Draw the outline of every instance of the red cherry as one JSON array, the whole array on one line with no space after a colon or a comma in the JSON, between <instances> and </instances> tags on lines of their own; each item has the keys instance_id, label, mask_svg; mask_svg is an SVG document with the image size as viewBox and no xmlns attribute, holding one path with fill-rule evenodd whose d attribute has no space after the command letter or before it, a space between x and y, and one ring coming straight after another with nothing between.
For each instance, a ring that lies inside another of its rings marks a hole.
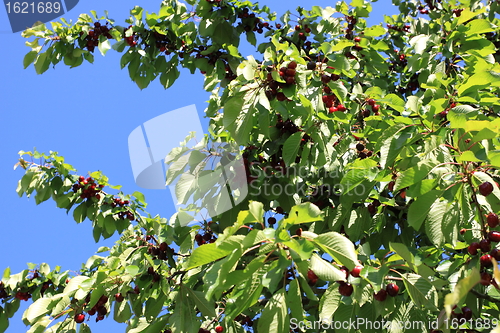
<instances>
[{"instance_id":1,"label":"red cherry","mask_svg":"<svg viewBox=\"0 0 500 333\"><path fill-rule=\"evenodd\" d=\"M488 239L491 241L496 242L500 242L500 232L496 231L490 231L488 234Z\"/></svg>"},{"instance_id":2,"label":"red cherry","mask_svg":"<svg viewBox=\"0 0 500 333\"><path fill-rule=\"evenodd\" d=\"M472 316L472 310L468 307L463 307L462 309L462 313L463 317L466 321L471 320Z\"/></svg>"},{"instance_id":3,"label":"red cherry","mask_svg":"<svg viewBox=\"0 0 500 333\"><path fill-rule=\"evenodd\" d=\"M499 220L498 215L492 212L490 212L487 216L487 222L490 228L494 228L498 226L499 222Z\"/></svg>"},{"instance_id":4,"label":"red cherry","mask_svg":"<svg viewBox=\"0 0 500 333\"><path fill-rule=\"evenodd\" d=\"M463 228L460 230L460 234L463 235L466 233L467 229Z\"/></svg>"},{"instance_id":5,"label":"red cherry","mask_svg":"<svg viewBox=\"0 0 500 333\"><path fill-rule=\"evenodd\" d=\"M490 254L486 254L480 257L480 263L482 267L488 267L492 265L492 256Z\"/></svg>"},{"instance_id":6,"label":"red cherry","mask_svg":"<svg viewBox=\"0 0 500 333\"><path fill-rule=\"evenodd\" d=\"M290 69L296 69L297 65L298 64L294 61L291 61L288 65L287 67Z\"/></svg>"},{"instance_id":7,"label":"red cherry","mask_svg":"<svg viewBox=\"0 0 500 333\"><path fill-rule=\"evenodd\" d=\"M496 260L500 262L500 250L496 248L495 248L491 250L490 255Z\"/></svg>"},{"instance_id":8,"label":"red cherry","mask_svg":"<svg viewBox=\"0 0 500 333\"><path fill-rule=\"evenodd\" d=\"M389 295L393 297L397 296L399 291L399 287L394 283L389 283L386 287L386 291Z\"/></svg>"},{"instance_id":9,"label":"red cherry","mask_svg":"<svg viewBox=\"0 0 500 333\"><path fill-rule=\"evenodd\" d=\"M338 108L333 106L329 108L329 112L330 114L335 112L338 111Z\"/></svg>"},{"instance_id":10,"label":"red cherry","mask_svg":"<svg viewBox=\"0 0 500 333\"><path fill-rule=\"evenodd\" d=\"M378 112L379 108L380 110L380 105L376 104L374 104L373 106L372 104L372 109L374 112Z\"/></svg>"},{"instance_id":11,"label":"red cherry","mask_svg":"<svg viewBox=\"0 0 500 333\"><path fill-rule=\"evenodd\" d=\"M270 225L274 225L276 222L276 218L273 217L269 217L268 220L268 224Z\"/></svg>"},{"instance_id":12,"label":"red cherry","mask_svg":"<svg viewBox=\"0 0 500 333\"><path fill-rule=\"evenodd\" d=\"M85 319L85 314L81 313L74 315L74 319L76 323L82 323Z\"/></svg>"},{"instance_id":13,"label":"red cherry","mask_svg":"<svg viewBox=\"0 0 500 333\"><path fill-rule=\"evenodd\" d=\"M355 37L354 40L354 42L359 43L361 40L361 38L359 37Z\"/></svg>"},{"instance_id":14,"label":"red cherry","mask_svg":"<svg viewBox=\"0 0 500 333\"><path fill-rule=\"evenodd\" d=\"M312 281L317 281L318 279L317 275L311 270L308 270L307 276L308 274L308 279Z\"/></svg>"},{"instance_id":15,"label":"red cherry","mask_svg":"<svg viewBox=\"0 0 500 333\"><path fill-rule=\"evenodd\" d=\"M491 249L491 245L490 240L486 239L482 239L484 240L481 240L479 244L480 244L480 248L482 252L489 252ZM499 235L500 237L500 232Z\"/></svg>"},{"instance_id":16,"label":"red cherry","mask_svg":"<svg viewBox=\"0 0 500 333\"><path fill-rule=\"evenodd\" d=\"M342 112L346 111L346 109L344 105L343 104L339 104L338 106L337 104L337 110Z\"/></svg>"},{"instance_id":17,"label":"red cherry","mask_svg":"<svg viewBox=\"0 0 500 333\"><path fill-rule=\"evenodd\" d=\"M115 294L115 300L118 302L122 302L124 300L124 296L120 293L116 293L118 294Z\"/></svg>"},{"instance_id":18,"label":"red cherry","mask_svg":"<svg viewBox=\"0 0 500 333\"><path fill-rule=\"evenodd\" d=\"M370 106L374 106L376 102L374 99L368 99L367 102Z\"/></svg>"},{"instance_id":19,"label":"red cherry","mask_svg":"<svg viewBox=\"0 0 500 333\"><path fill-rule=\"evenodd\" d=\"M276 96L277 100L279 101L283 101L287 100L287 98L283 92L278 92Z\"/></svg>"},{"instance_id":20,"label":"red cherry","mask_svg":"<svg viewBox=\"0 0 500 333\"><path fill-rule=\"evenodd\" d=\"M483 182L479 187L479 191L481 195L486 196L487 196L492 193L493 189L493 185L489 182Z\"/></svg>"},{"instance_id":21,"label":"red cherry","mask_svg":"<svg viewBox=\"0 0 500 333\"><path fill-rule=\"evenodd\" d=\"M380 292L374 293L374 298L378 301L383 302L387 298L387 294L386 290L382 289L378 291Z\"/></svg>"},{"instance_id":22,"label":"red cherry","mask_svg":"<svg viewBox=\"0 0 500 333\"><path fill-rule=\"evenodd\" d=\"M360 275L360 273L363 268L363 266L359 266L359 265L355 267L354 267L350 273L353 277L359 277Z\"/></svg>"},{"instance_id":23,"label":"red cherry","mask_svg":"<svg viewBox=\"0 0 500 333\"><path fill-rule=\"evenodd\" d=\"M217 333L221 333L224 332L224 328L221 326L217 326L215 329L215 330Z\"/></svg>"},{"instance_id":24,"label":"red cherry","mask_svg":"<svg viewBox=\"0 0 500 333\"><path fill-rule=\"evenodd\" d=\"M351 284L343 282L341 282L339 286L339 293L343 296L344 296L348 297L352 295L353 291L353 287Z\"/></svg>"},{"instance_id":25,"label":"red cherry","mask_svg":"<svg viewBox=\"0 0 500 333\"><path fill-rule=\"evenodd\" d=\"M480 281L481 285L486 286L490 285L491 284L491 280L492 278L490 274L486 272L482 272L484 273L481 273L481 279Z\"/></svg>"},{"instance_id":26,"label":"red cherry","mask_svg":"<svg viewBox=\"0 0 500 333\"><path fill-rule=\"evenodd\" d=\"M472 255L476 255L480 246L478 242L474 242L470 244L468 248L468 253Z\"/></svg>"}]
</instances>

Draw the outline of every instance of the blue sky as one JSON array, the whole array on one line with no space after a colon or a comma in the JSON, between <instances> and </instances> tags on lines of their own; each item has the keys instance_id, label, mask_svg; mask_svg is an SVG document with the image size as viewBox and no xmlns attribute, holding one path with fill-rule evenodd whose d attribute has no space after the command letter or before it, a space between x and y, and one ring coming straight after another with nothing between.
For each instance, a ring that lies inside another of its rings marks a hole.
<instances>
[{"instance_id":1,"label":"blue sky","mask_svg":"<svg viewBox=\"0 0 500 333\"><path fill-rule=\"evenodd\" d=\"M0 151L3 157L0 161L0 172L3 176L1 198L4 209L0 218L2 240L0 260L0 274L8 266L14 274L25 269L28 262L39 263L46 262L52 267L59 265L64 270L77 270L101 246L111 246L116 237L95 245L89 220L78 224L51 200L36 206L33 199L19 198L15 190L23 170L12 171L20 150L30 151L34 148L42 152L57 151L82 174L99 170L109 177L111 184L120 184L125 193L140 191L144 193L148 204L147 210L154 215L159 214L168 218L175 211L168 191L142 189L135 184L128 152L128 136L138 126L150 119L169 111L195 103L201 119L209 94L202 89L203 77L199 74L191 75L185 70L171 89L165 91L157 80L142 92L129 78L127 70L121 70L119 64L120 54L110 50L104 58L96 50L94 64L85 63L79 67L70 69L62 64L50 69L42 75L37 75L32 65L24 71L22 63L23 57L29 50L19 33L12 34L4 8L0 12L0 35L1 39L0 64ZM125 25L124 20L129 17L129 10L139 4L148 11L157 12L161 1L155 0L105 2L94 0L80 0L79 4L63 17L75 20L80 13L87 13L95 9L99 15L108 9L110 17L116 20L116 24ZM301 1L296 0L280 1L265 0L260 2L281 14L287 9L293 10L299 6L315 5L326 7L336 2L325 0ZM373 3L374 12L369 22L373 25L383 21L383 14L395 14L397 9L386 0ZM125 326L113 322L111 317L97 324L92 317L90 324L94 333L124 332ZM28 330L21 321L21 315L29 302L25 302L11 322L7 332L23 332Z\"/></svg>"}]
</instances>

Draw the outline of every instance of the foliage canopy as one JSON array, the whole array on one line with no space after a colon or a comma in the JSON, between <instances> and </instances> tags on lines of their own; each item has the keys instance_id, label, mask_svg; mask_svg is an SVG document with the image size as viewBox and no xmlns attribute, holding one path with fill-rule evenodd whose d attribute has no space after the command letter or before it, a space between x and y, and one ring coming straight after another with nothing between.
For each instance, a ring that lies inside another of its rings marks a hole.
<instances>
[{"instance_id":1,"label":"foliage canopy","mask_svg":"<svg viewBox=\"0 0 500 333\"><path fill-rule=\"evenodd\" d=\"M72 68L94 60L95 52L122 51L121 65L141 90L157 79L167 89L178 79L180 66L205 75L204 88L212 93L204 114L210 118L209 134L197 148L179 147L168 155L167 183L178 180L177 195L186 203L191 196L199 199L200 205L168 218L148 215L142 193L119 194L100 171L82 177L56 153L21 152L19 164L25 171L17 190L20 195L33 196L37 204L50 199L80 222L91 220L95 240L121 234L113 248L99 248L76 276L41 264L15 274L5 270L0 287L0 332L4 332L22 300L34 300L22 317L32 332L91 332L91 325L81 321L90 316L127 323L129 333L202 332L221 326L227 332L298 332L323 319L327 324L312 331L385 332L416 332L489 331L499 318L499 234L500 191L498 184L500 161L500 74L499 1L426 2L393 0L402 13L385 19L385 24L369 26L365 23L373 4L364 1L338 2L335 7L302 9L279 18L268 8L246 1L220 0L164 0L158 13L145 13L141 7L134 7L125 27L104 16L82 14L76 22L55 22L26 30L22 36L31 39L24 63L40 73L61 62ZM222 204L223 196L212 191L214 184L202 178L214 144L244 147L241 153L228 156L244 162L249 193L236 206L206 221L186 226L180 219L210 203ZM385 323L386 327L352 326L338 328L331 325L359 320ZM244 40L254 46L255 54L246 58L239 52ZM24 155L41 160L37 163L24 160Z\"/></svg>"}]
</instances>

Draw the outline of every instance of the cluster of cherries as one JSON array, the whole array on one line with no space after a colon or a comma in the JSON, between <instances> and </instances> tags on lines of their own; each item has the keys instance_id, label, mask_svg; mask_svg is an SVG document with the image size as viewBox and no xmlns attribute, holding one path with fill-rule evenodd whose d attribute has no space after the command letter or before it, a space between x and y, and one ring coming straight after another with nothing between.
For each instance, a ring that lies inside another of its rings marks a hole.
<instances>
[{"instance_id":1,"label":"cluster of cherries","mask_svg":"<svg viewBox=\"0 0 500 333\"><path fill-rule=\"evenodd\" d=\"M15 295L15 298L21 300L28 301L29 298L31 298L31 294L28 292L17 291Z\"/></svg>"},{"instance_id":2,"label":"cluster of cherries","mask_svg":"<svg viewBox=\"0 0 500 333\"><path fill-rule=\"evenodd\" d=\"M161 260L167 260L169 256L173 254L174 250L168 246L169 245L165 242L161 242L158 246L150 245L147 252L153 256L153 260L157 259L157 258ZM148 272L152 275L154 275L154 269L151 273L149 269Z\"/></svg>"},{"instance_id":3,"label":"cluster of cherries","mask_svg":"<svg viewBox=\"0 0 500 333\"><path fill-rule=\"evenodd\" d=\"M153 277L152 282L153 280L153 283L160 281L161 277L161 275L157 272L155 271L154 267L148 267L147 274L152 276Z\"/></svg>"},{"instance_id":4,"label":"cluster of cherries","mask_svg":"<svg viewBox=\"0 0 500 333\"><path fill-rule=\"evenodd\" d=\"M4 299L8 297L9 296L6 290L5 291L5 287L4 285L0 280L0 299Z\"/></svg>"},{"instance_id":5,"label":"cluster of cherries","mask_svg":"<svg viewBox=\"0 0 500 333\"><path fill-rule=\"evenodd\" d=\"M374 293L374 299L381 302L385 301L388 295L392 297L396 297L399 292L399 286L394 283L388 283L385 288L380 290L376 293ZM347 297L351 296L354 290L353 286L349 283L344 281L339 281L339 294ZM340 269L345 272L347 278L349 274L355 277L359 277L363 266L355 266L353 270L349 272L345 266Z\"/></svg>"},{"instance_id":6,"label":"cluster of cherries","mask_svg":"<svg viewBox=\"0 0 500 333\"><path fill-rule=\"evenodd\" d=\"M402 69L406 67L407 65L407 59L405 54L396 49L392 50L396 53L396 58L395 60L391 60L389 68L390 71L393 71L397 69Z\"/></svg>"},{"instance_id":7,"label":"cluster of cherries","mask_svg":"<svg viewBox=\"0 0 500 333\"><path fill-rule=\"evenodd\" d=\"M33 296L28 292L17 291L14 297L17 299L27 301ZM4 284L0 281L0 299L5 299L9 297L9 295L6 289L5 288Z\"/></svg>"},{"instance_id":8,"label":"cluster of cherries","mask_svg":"<svg viewBox=\"0 0 500 333\"><path fill-rule=\"evenodd\" d=\"M492 258L495 258L495 260L500 261L500 250L496 248L491 249L491 242L500 242L500 232L496 231L489 231L486 238L481 240L480 242L474 242L469 245L467 250L470 255L477 255L479 250L484 253L479 259L481 267L484 269L481 275L480 283L485 286L487 286L496 282L492 278L491 274L486 271L486 269L492 266ZM481 195L486 196L490 195L493 191L494 187L490 182L484 182L479 186L478 190ZM489 227L493 228L497 227L500 223L498 215L492 212L490 212L486 217L486 221ZM459 233L464 234L467 230L462 228Z\"/></svg>"},{"instance_id":9,"label":"cluster of cherries","mask_svg":"<svg viewBox=\"0 0 500 333\"><path fill-rule=\"evenodd\" d=\"M330 196L330 191L328 186L326 185L319 185L321 186L316 187L310 197L310 202L319 207L317 208L323 209L329 206L329 207L334 208L334 206L330 204L329 200L328 199ZM301 235L297 234L300 238ZM301 230L300 233L301 234Z\"/></svg>"},{"instance_id":10,"label":"cluster of cherries","mask_svg":"<svg viewBox=\"0 0 500 333\"><path fill-rule=\"evenodd\" d=\"M287 67L281 67L279 71L279 74L281 78L285 81L287 85L291 85L296 83L295 77L296 73L297 63L294 61L292 61L288 63Z\"/></svg>"},{"instance_id":11,"label":"cluster of cherries","mask_svg":"<svg viewBox=\"0 0 500 333\"><path fill-rule=\"evenodd\" d=\"M325 84L323 88L323 92L326 94L322 96L322 101L330 114L338 111L340 112L344 112L348 109L343 105L344 104L338 103L338 99L336 95L332 92L331 88ZM334 74L328 75L324 74L323 76L329 76L327 77L336 76L336 80L338 76L338 75Z\"/></svg>"},{"instance_id":12,"label":"cluster of cherries","mask_svg":"<svg viewBox=\"0 0 500 333\"><path fill-rule=\"evenodd\" d=\"M107 39L113 39L112 35L108 32L114 28L108 28L108 22L106 22L106 25L103 25L99 22L95 22L94 25L94 29L89 31L86 37L85 38L86 43L86 47L88 51L93 52L95 48L95 47L99 45L99 37L100 35L104 35ZM85 33L82 32L84 31L80 32L80 36L81 36Z\"/></svg>"},{"instance_id":13,"label":"cluster of cherries","mask_svg":"<svg viewBox=\"0 0 500 333\"><path fill-rule=\"evenodd\" d=\"M96 322L98 322L104 319L106 314L108 313L108 311L105 305L108 301L108 296L104 295L102 295L99 299L98 301L91 309L87 311L87 314L91 316L95 315L97 312ZM75 313L74 320L76 323L82 323L85 319L86 317L84 313L80 312L76 314ZM90 301L90 294L88 294L83 305L84 306L86 306Z\"/></svg>"},{"instance_id":14,"label":"cluster of cherries","mask_svg":"<svg viewBox=\"0 0 500 333\"><path fill-rule=\"evenodd\" d=\"M210 231L205 231L203 235L199 233L195 235L195 241L196 241L198 246L200 246L209 243L214 243L216 240L217 239L213 232L209 230Z\"/></svg>"},{"instance_id":15,"label":"cluster of cherries","mask_svg":"<svg viewBox=\"0 0 500 333\"><path fill-rule=\"evenodd\" d=\"M243 315L245 314L239 314L234 320L238 322L242 325L247 325L245 326L252 327L253 325L253 321L251 317L249 316Z\"/></svg>"},{"instance_id":16,"label":"cluster of cherries","mask_svg":"<svg viewBox=\"0 0 500 333\"><path fill-rule=\"evenodd\" d=\"M298 132L303 131L290 119L286 119L288 120L283 121L282 117L279 113L277 116L277 121L276 128L279 129L282 135L286 134L290 134L291 135Z\"/></svg>"},{"instance_id":17,"label":"cluster of cherries","mask_svg":"<svg viewBox=\"0 0 500 333\"><path fill-rule=\"evenodd\" d=\"M466 321L468 321L472 319L472 315L473 313L471 309L469 307L465 306L461 308L461 313L456 313L455 310L457 306L455 304L454 308L453 306L452 317L459 319L457 320L461 320L463 319Z\"/></svg>"},{"instance_id":18,"label":"cluster of cherries","mask_svg":"<svg viewBox=\"0 0 500 333\"><path fill-rule=\"evenodd\" d=\"M367 102L366 103L370 108L365 108L361 110L360 111L362 117L365 118L369 117L371 114L371 112L372 110L375 116L380 115L379 111L380 107L381 106L375 103L377 102L373 99L369 99L365 101Z\"/></svg>"},{"instance_id":19,"label":"cluster of cherries","mask_svg":"<svg viewBox=\"0 0 500 333\"><path fill-rule=\"evenodd\" d=\"M353 31L357 23L357 19L353 16L346 16L346 20L348 23L348 25L346 29L344 30L346 39L351 40L353 39Z\"/></svg>"},{"instance_id":20,"label":"cluster of cherries","mask_svg":"<svg viewBox=\"0 0 500 333\"><path fill-rule=\"evenodd\" d=\"M452 100L451 99L449 103L449 107L446 108L437 115L441 118L441 119L446 121L447 120L447 116L450 110L456 106L456 103Z\"/></svg>"},{"instance_id":21,"label":"cluster of cherries","mask_svg":"<svg viewBox=\"0 0 500 333\"><path fill-rule=\"evenodd\" d=\"M375 199L371 202L373 203L368 204L367 209L368 211L372 216L375 215L376 212L378 207L381 205L380 201L376 199Z\"/></svg>"},{"instance_id":22,"label":"cluster of cherries","mask_svg":"<svg viewBox=\"0 0 500 333\"><path fill-rule=\"evenodd\" d=\"M208 60L208 64L215 65L218 60L223 61L225 68L225 78L230 81L236 78L237 76L232 70L227 61L223 56L225 54L219 50L212 52L208 54L202 54L208 47L201 45L192 51L196 52L195 57L197 59L204 58ZM207 72L201 71L202 74L206 74Z\"/></svg>"},{"instance_id":23,"label":"cluster of cherries","mask_svg":"<svg viewBox=\"0 0 500 333\"><path fill-rule=\"evenodd\" d=\"M406 24L407 25L402 26L387 24L387 28L390 30L392 30L402 32L409 32L410 30L410 25Z\"/></svg>"},{"instance_id":24,"label":"cluster of cherries","mask_svg":"<svg viewBox=\"0 0 500 333\"><path fill-rule=\"evenodd\" d=\"M154 36L156 40L156 44L155 42L156 47L161 51L159 52L166 52L164 53L168 55L172 52L170 50L174 49L175 47L171 40L169 39L167 35L161 34L156 31L154 31Z\"/></svg>"},{"instance_id":25,"label":"cluster of cherries","mask_svg":"<svg viewBox=\"0 0 500 333\"><path fill-rule=\"evenodd\" d=\"M289 100L283 92L278 92L278 88L279 89L284 86L288 86L296 83L295 77L296 73L297 64L295 61L291 61L286 67L281 67L279 70L279 74L281 78L285 81L284 83L280 82L274 80L270 72L267 75L265 84L269 87L266 91L266 96L269 100L273 100L275 98L279 101L284 101ZM268 67L268 71L273 71L275 69L272 66Z\"/></svg>"},{"instance_id":26,"label":"cluster of cherries","mask_svg":"<svg viewBox=\"0 0 500 333\"><path fill-rule=\"evenodd\" d=\"M104 201L103 204L107 204L109 205L113 208L118 207L126 207L128 206L130 202L128 200L124 200L120 198L112 198L114 199L110 202ZM118 217L121 219L129 219L129 220L134 222L135 218L134 214L130 211L122 211L117 213Z\"/></svg>"},{"instance_id":27,"label":"cluster of cherries","mask_svg":"<svg viewBox=\"0 0 500 333\"><path fill-rule=\"evenodd\" d=\"M124 31L124 39L127 43L129 46L133 47L137 45L137 36L135 32L133 32L133 34L127 37L125 34L126 31L132 28L132 25L131 25L126 29Z\"/></svg>"},{"instance_id":28,"label":"cluster of cherries","mask_svg":"<svg viewBox=\"0 0 500 333\"><path fill-rule=\"evenodd\" d=\"M240 25L242 26L244 30L248 32L253 31L258 33L261 34L264 32L264 28L269 29L267 30L271 29L268 22L263 22L258 18L256 17L255 13L251 13L249 12L249 8L243 8L241 12L239 12L237 16L241 21Z\"/></svg>"},{"instance_id":29,"label":"cluster of cherries","mask_svg":"<svg viewBox=\"0 0 500 333\"><path fill-rule=\"evenodd\" d=\"M358 158L363 159L369 157L370 157L373 155L373 151L368 150L363 143L357 143L356 145L356 149L358 156Z\"/></svg>"},{"instance_id":30,"label":"cluster of cherries","mask_svg":"<svg viewBox=\"0 0 500 333\"><path fill-rule=\"evenodd\" d=\"M295 26L295 30L298 36L299 40L304 41L306 41L308 34L312 33L311 32L311 28L306 24L304 25L297 25ZM310 41L309 44L305 45L306 47L307 48L311 46L311 45Z\"/></svg>"},{"instance_id":31,"label":"cluster of cherries","mask_svg":"<svg viewBox=\"0 0 500 333\"><path fill-rule=\"evenodd\" d=\"M104 186L103 184L97 184L93 178L89 177L85 178L84 176L79 176L77 183L73 184L72 189L75 193L81 190L80 198L85 199L90 199L94 197L98 200L100 199L100 194L99 194Z\"/></svg>"}]
</instances>

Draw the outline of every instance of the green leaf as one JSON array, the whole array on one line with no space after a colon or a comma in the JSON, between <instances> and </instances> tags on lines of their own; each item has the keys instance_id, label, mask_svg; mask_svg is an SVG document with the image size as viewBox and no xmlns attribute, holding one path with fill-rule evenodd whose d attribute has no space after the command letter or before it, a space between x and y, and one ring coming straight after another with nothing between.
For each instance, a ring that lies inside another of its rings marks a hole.
<instances>
[{"instance_id":1,"label":"green leaf","mask_svg":"<svg viewBox=\"0 0 500 333\"><path fill-rule=\"evenodd\" d=\"M351 271L358 263L356 252L354 246L352 242L344 236L336 232L329 232L327 233L321 234L313 240L320 248L326 252L331 256L338 262L345 266Z\"/></svg>"},{"instance_id":2,"label":"green leaf","mask_svg":"<svg viewBox=\"0 0 500 333\"><path fill-rule=\"evenodd\" d=\"M437 310L438 300L438 296L437 292L435 288L429 281L417 274L409 273L402 275L403 281L412 301L419 307L424 305L426 308L434 311Z\"/></svg>"},{"instance_id":3,"label":"green leaf","mask_svg":"<svg viewBox=\"0 0 500 333\"><path fill-rule=\"evenodd\" d=\"M379 141L381 146L380 149L380 164L382 168L386 168L386 167L391 165L399 154L401 150L406 144L406 140L410 138L410 134L405 132L405 124L399 123L391 127L382 134Z\"/></svg>"},{"instance_id":4,"label":"green leaf","mask_svg":"<svg viewBox=\"0 0 500 333\"><path fill-rule=\"evenodd\" d=\"M408 187L419 182L423 179L427 177L432 168L436 166L439 162L432 160L422 160L415 165L411 168L406 170L397 178L395 183L394 190L395 191Z\"/></svg>"},{"instance_id":5,"label":"green leaf","mask_svg":"<svg viewBox=\"0 0 500 333\"><path fill-rule=\"evenodd\" d=\"M438 199L442 192L437 190L433 190L424 194L411 203L408 213L408 224L416 230L420 229L421 225L427 216L434 202Z\"/></svg>"},{"instance_id":6,"label":"green leaf","mask_svg":"<svg viewBox=\"0 0 500 333\"><path fill-rule=\"evenodd\" d=\"M380 26L374 26L364 29L364 36L367 37L376 37L384 35L386 33L386 29L379 25Z\"/></svg>"},{"instance_id":7,"label":"green leaf","mask_svg":"<svg viewBox=\"0 0 500 333\"><path fill-rule=\"evenodd\" d=\"M223 249L215 243L205 244L195 249L192 253L186 265L186 271L194 268L214 261L222 258L228 255L232 252L230 249Z\"/></svg>"},{"instance_id":8,"label":"green leaf","mask_svg":"<svg viewBox=\"0 0 500 333\"><path fill-rule=\"evenodd\" d=\"M206 300L205 295L205 293L201 291L196 291L186 287L186 289L188 292L189 296L194 302L203 315L209 317L215 317L216 315L214 305Z\"/></svg>"},{"instance_id":9,"label":"green leaf","mask_svg":"<svg viewBox=\"0 0 500 333\"><path fill-rule=\"evenodd\" d=\"M282 289L273 295L266 305L258 322L257 329L259 332L278 333L285 333L290 331L290 323L288 317L288 313L285 298L285 294L283 289Z\"/></svg>"},{"instance_id":10,"label":"green leaf","mask_svg":"<svg viewBox=\"0 0 500 333\"><path fill-rule=\"evenodd\" d=\"M297 279L293 279L289 284L289 287L286 296L286 301L290 310L291 319L292 317L298 320L302 320L304 316L304 312L302 304L302 298L299 284Z\"/></svg>"},{"instance_id":11,"label":"green leaf","mask_svg":"<svg viewBox=\"0 0 500 333\"><path fill-rule=\"evenodd\" d=\"M468 29L467 34L468 35L470 36L478 34L482 34L495 31L495 29L492 24L486 19L475 19L466 25Z\"/></svg>"},{"instance_id":12,"label":"green leaf","mask_svg":"<svg viewBox=\"0 0 500 333\"><path fill-rule=\"evenodd\" d=\"M452 292L446 295L444 300L444 304L448 317L451 315L452 310L453 306L457 305L470 291L481 279L479 272L474 266L466 278L461 279L455 286Z\"/></svg>"},{"instance_id":13,"label":"green leaf","mask_svg":"<svg viewBox=\"0 0 500 333\"><path fill-rule=\"evenodd\" d=\"M133 277L137 275L139 271L140 270L138 266L134 265L128 265L125 267L125 271L130 275Z\"/></svg>"},{"instance_id":14,"label":"green leaf","mask_svg":"<svg viewBox=\"0 0 500 333\"><path fill-rule=\"evenodd\" d=\"M38 54L38 52L34 51L29 51L25 56L23 60L23 65L25 70L31 63L33 63L36 58Z\"/></svg>"},{"instance_id":15,"label":"green leaf","mask_svg":"<svg viewBox=\"0 0 500 333\"><path fill-rule=\"evenodd\" d=\"M465 162L469 161L474 162L481 162L481 160L477 158L473 152L471 151L465 151L457 158L457 162Z\"/></svg>"},{"instance_id":16,"label":"green leaf","mask_svg":"<svg viewBox=\"0 0 500 333\"><path fill-rule=\"evenodd\" d=\"M145 197L143 193L136 191L134 191L132 195L133 196L138 199L139 202L145 205L146 205Z\"/></svg>"},{"instance_id":17,"label":"green leaf","mask_svg":"<svg viewBox=\"0 0 500 333\"><path fill-rule=\"evenodd\" d=\"M445 237L442 226L443 224L443 219L448 207L448 201L435 201L432 205L429 211L426 224L426 232L429 238L436 247L441 247L445 242Z\"/></svg>"},{"instance_id":18,"label":"green leaf","mask_svg":"<svg viewBox=\"0 0 500 333\"><path fill-rule=\"evenodd\" d=\"M25 312L23 315L23 319L26 319L30 325L33 325L36 320L40 317L50 312L52 303L54 302L52 299L48 298L40 298L34 302Z\"/></svg>"},{"instance_id":19,"label":"green leaf","mask_svg":"<svg viewBox=\"0 0 500 333\"><path fill-rule=\"evenodd\" d=\"M316 254L313 254L311 258L310 265L310 269L321 279L325 281L345 281L345 273L327 261Z\"/></svg>"},{"instance_id":20,"label":"green leaf","mask_svg":"<svg viewBox=\"0 0 500 333\"><path fill-rule=\"evenodd\" d=\"M323 212L315 205L309 202L305 202L298 205L293 206L290 210L289 216L285 220L285 224L298 224L319 221L323 220Z\"/></svg>"},{"instance_id":21,"label":"green leaf","mask_svg":"<svg viewBox=\"0 0 500 333\"><path fill-rule=\"evenodd\" d=\"M91 279L90 278L86 276L78 275L80 276L78 276L71 278L69 282L64 289L63 293L67 295L73 291L80 289L82 284L87 281Z\"/></svg>"},{"instance_id":22,"label":"green leaf","mask_svg":"<svg viewBox=\"0 0 500 333\"><path fill-rule=\"evenodd\" d=\"M240 93L228 99L224 105L223 122L223 126L228 129L233 128L235 123L239 116L242 110L244 102L244 93Z\"/></svg>"},{"instance_id":23,"label":"green leaf","mask_svg":"<svg viewBox=\"0 0 500 333\"><path fill-rule=\"evenodd\" d=\"M319 318L326 319L331 319L334 314L340 305L341 296L338 290L339 284L333 283L328 286L328 288L323 295L320 300L319 309L320 313ZM345 279L345 273L344 276Z\"/></svg>"},{"instance_id":24,"label":"green leaf","mask_svg":"<svg viewBox=\"0 0 500 333\"><path fill-rule=\"evenodd\" d=\"M48 68L50 64L50 60L48 58L47 52L43 52L45 53L40 53L36 59L34 64L36 71L37 74L41 74L45 72Z\"/></svg>"},{"instance_id":25,"label":"green leaf","mask_svg":"<svg viewBox=\"0 0 500 333\"><path fill-rule=\"evenodd\" d=\"M292 134L285 142L283 146L283 160L286 166L290 166L291 164L295 162L296 157L298 156L298 152L300 147L302 138L304 133L302 132L297 132L293 134Z\"/></svg>"},{"instance_id":26,"label":"green leaf","mask_svg":"<svg viewBox=\"0 0 500 333\"><path fill-rule=\"evenodd\" d=\"M79 223L83 222L85 219L86 218L87 206L86 202L83 202L75 208L73 212L73 216L76 222Z\"/></svg>"},{"instance_id":27,"label":"green leaf","mask_svg":"<svg viewBox=\"0 0 500 333\"><path fill-rule=\"evenodd\" d=\"M111 49L111 46L109 41L104 35L100 35L99 37L99 41L98 48L102 55L105 56L106 52Z\"/></svg>"},{"instance_id":28,"label":"green leaf","mask_svg":"<svg viewBox=\"0 0 500 333\"><path fill-rule=\"evenodd\" d=\"M400 243L396 243L390 242L390 246L391 250L395 252L397 254L402 258L403 258L408 265L413 271L418 273L417 269L415 265L415 259L413 255L409 250L405 244Z\"/></svg>"}]
</instances>

